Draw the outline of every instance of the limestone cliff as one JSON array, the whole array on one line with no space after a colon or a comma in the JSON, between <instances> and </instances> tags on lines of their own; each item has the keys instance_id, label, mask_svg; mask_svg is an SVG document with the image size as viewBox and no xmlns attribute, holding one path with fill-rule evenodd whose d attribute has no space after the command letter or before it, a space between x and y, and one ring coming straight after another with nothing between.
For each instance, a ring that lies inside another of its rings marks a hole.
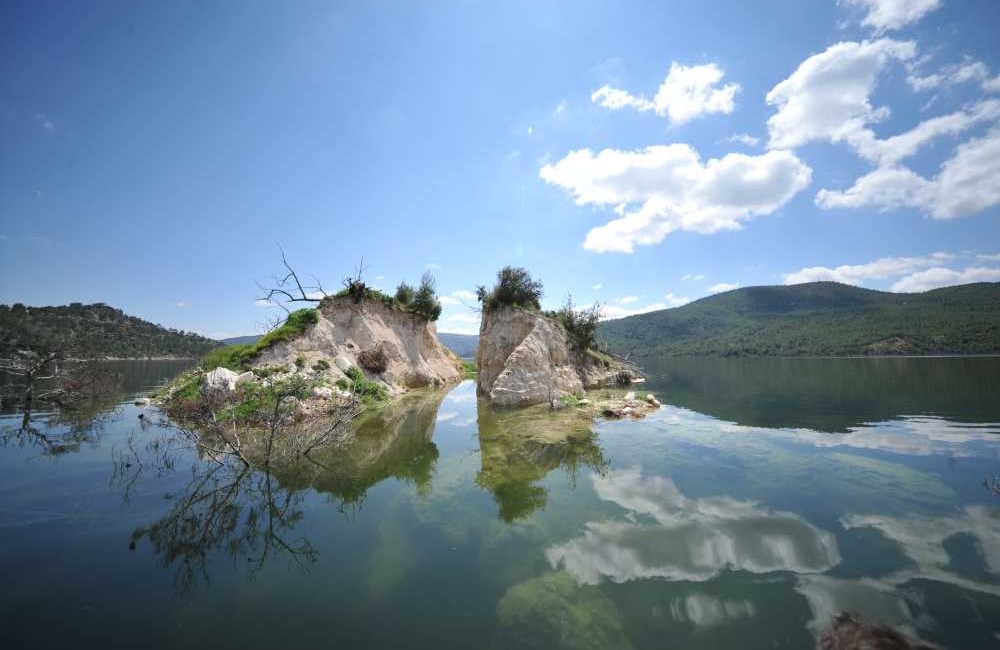
<instances>
[{"instance_id":1,"label":"limestone cliff","mask_svg":"<svg viewBox=\"0 0 1000 650\"><path fill-rule=\"evenodd\" d=\"M565 330L559 322L538 312L509 307L484 310L480 331L480 340L477 354L478 376L478 393L496 405L524 405L554 401L567 394L574 394L612 382L626 367L614 359L589 351L579 351L573 348Z\"/></svg>"},{"instance_id":2,"label":"limestone cliff","mask_svg":"<svg viewBox=\"0 0 1000 650\"><path fill-rule=\"evenodd\" d=\"M417 315L376 299L364 299L356 302L350 297L327 297L320 304L318 321L301 335L275 344L260 353L252 362L253 369L279 365L293 370L297 364L309 368L325 364L333 378L341 376L352 366L360 368L370 380L383 381L394 394L410 388L439 385L459 380L463 375L462 362L438 340L435 324Z\"/></svg>"}]
</instances>

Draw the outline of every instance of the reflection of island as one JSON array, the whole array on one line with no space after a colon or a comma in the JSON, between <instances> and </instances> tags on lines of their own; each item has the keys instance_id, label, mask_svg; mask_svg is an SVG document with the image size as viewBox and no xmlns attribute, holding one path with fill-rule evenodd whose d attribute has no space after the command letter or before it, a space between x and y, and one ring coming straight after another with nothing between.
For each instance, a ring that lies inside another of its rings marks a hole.
<instances>
[{"instance_id":1,"label":"reflection of island","mask_svg":"<svg viewBox=\"0 0 1000 650\"><path fill-rule=\"evenodd\" d=\"M769 510L751 502L722 497L689 498L684 496L670 480L657 477L643 478L637 469L611 472L605 477L593 476L594 487L599 496L626 509L630 515L627 519L590 522L581 536L548 549L546 554L553 567L562 566L581 584L598 584L604 578L617 582L656 577L670 580L707 581L728 568L757 573L784 571L817 574L839 564L840 556L835 538L792 513Z\"/></svg>"},{"instance_id":2,"label":"reflection of island","mask_svg":"<svg viewBox=\"0 0 1000 650\"><path fill-rule=\"evenodd\" d=\"M777 428L806 428L831 432L843 432L868 422L891 420L901 415L933 414L959 422L1000 422L1000 365L992 358L883 358L846 359L772 358L701 358L675 357L644 359L644 370L649 376L647 387L669 403L743 425Z\"/></svg>"},{"instance_id":3,"label":"reflection of island","mask_svg":"<svg viewBox=\"0 0 1000 650\"><path fill-rule=\"evenodd\" d=\"M416 392L388 405L383 409L362 415L356 422L352 433L341 442L315 451L293 466L275 470L283 486L290 489L312 488L330 494L346 506L360 504L371 487L388 478L396 478L412 483L422 493L429 493L438 450L432 440L438 410L448 390Z\"/></svg>"},{"instance_id":4,"label":"reflection of island","mask_svg":"<svg viewBox=\"0 0 1000 650\"><path fill-rule=\"evenodd\" d=\"M545 405L526 407L515 410L496 410L481 401L478 412L480 451L482 467L476 478L477 484L491 492L495 498L501 519L509 522L528 516L546 504L548 491L538 484L549 472L560 467L566 469L574 480L578 469L582 466L601 472L606 464L601 448L596 446L591 417L572 408L553 412Z\"/></svg>"}]
</instances>

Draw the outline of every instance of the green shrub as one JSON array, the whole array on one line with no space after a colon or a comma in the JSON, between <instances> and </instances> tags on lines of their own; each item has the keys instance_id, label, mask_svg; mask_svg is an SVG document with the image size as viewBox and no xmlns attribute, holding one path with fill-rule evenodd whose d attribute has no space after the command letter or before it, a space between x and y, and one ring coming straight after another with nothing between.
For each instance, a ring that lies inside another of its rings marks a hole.
<instances>
[{"instance_id":1,"label":"green shrub","mask_svg":"<svg viewBox=\"0 0 1000 650\"><path fill-rule=\"evenodd\" d=\"M596 347L596 333L601 314L600 304L579 310L575 309L570 295L563 307L554 312L546 314L556 319L564 328L573 347L580 351L588 350Z\"/></svg>"},{"instance_id":2,"label":"green shrub","mask_svg":"<svg viewBox=\"0 0 1000 650\"><path fill-rule=\"evenodd\" d=\"M330 364L324 359L318 359L311 367L314 372L319 373L324 372L330 368Z\"/></svg>"},{"instance_id":3,"label":"green shrub","mask_svg":"<svg viewBox=\"0 0 1000 650\"><path fill-rule=\"evenodd\" d=\"M361 400L367 402L379 402L386 401L389 397L386 387L380 383L368 380L360 369L356 367L351 367L345 373L348 379L339 379L336 385L343 390L351 391Z\"/></svg>"},{"instance_id":4,"label":"green shrub","mask_svg":"<svg viewBox=\"0 0 1000 650\"><path fill-rule=\"evenodd\" d=\"M409 306L413 301L415 296L415 292L413 288L405 282L401 282L396 289L395 298L396 302L403 306Z\"/></svg>"},{"instance_id":5,"label":"green shrub","mask_svg":"<svg viewBox=\"0 0 1000 650\"><path fill-rule=\"evenodd\" d=\"M297 369L301 370L304 369L307 361L307 359L304 354L300 354L295 357L294 363Z\"/></svg>"},{"instance_id":6,"label":"green shrub","mask_svg":"<svg viewBox=\"0 0 1000 650\"><path fill-rule=\"evenodd\" d=\"M442 307L436 296L435 285L435 281L433 277L429 272L425 272L421 279L420 285L415 293L409 310L418 314L430 321L436 321L439 317L442 311Z\"/></svg>"},{"instance_id":7,"label":"green shrub","mask_svg":"<svg viewBox=\"0 0 1000 650\"><path fill-rule=\"evenodd\" d=\"M497 282L491 290L487 290L483 285L477 288L477 297L487 311L506 306L540 310L540 300L543 295L542 282L533 279L528 271L522 268L507 266L500 270L497 275Z\"/></svg>"}]
</instances>

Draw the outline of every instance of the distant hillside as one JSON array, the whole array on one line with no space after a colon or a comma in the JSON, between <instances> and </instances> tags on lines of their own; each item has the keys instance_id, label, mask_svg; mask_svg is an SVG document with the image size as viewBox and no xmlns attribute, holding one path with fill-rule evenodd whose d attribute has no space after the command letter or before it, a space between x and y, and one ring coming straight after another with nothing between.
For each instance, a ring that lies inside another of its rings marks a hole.
<instances>
[{"instance_id":1,"label":"distant hillside","mask_svg":"<svg viewBox=\"0 0 1000 650\"><path fill-rule=\"evenodd\" d=\"M605 322L599 326L599 337L614 352L636 356L661 355L734 355L829 356L914 354L1000 354L1000 283L979 283L939 289L918 294L880 292L832 282L820 282L796 285L747 287L707 297L684 306Z\"/></svg>"},{"instance_id":2,"label":"distant hillside","mask_svg":"<svg viewBox=\"0 0 1000 650\"><path fill-rule=\"evenodd\" d=\"M244 336L240 336L227 338L220 340L223 345L248 344L254 343L262 337L259 335L246 335Z\"/></svg>"},{"instance_id":3,"label":"distant hillside","mask_svg":"<svg viewBox=\"0 0 1000 650\"><path fill-rule=\"evenodd\" d=\"M26 307L20 304L0 306L0 356L25 347L39 352L58 351L70 357L87 358L113 357L140 358L161 356L184 357L199 357L209 350L218 346L218 342L196 334L166 328L132 316L102 303L87 305L75 303L66 306L50 307Z\"/></svg>"},{"instance_id":4,"label":"distant hillside","mask_svg":"<svg viewBox=\"0 0 1000 650\"><path fill-rule=\"evenodd\" d=\"M459 357L475 357L478 346L479 340L479 335L471 335L451 333L438 333L438 337L441 342Z\"/></svg>"}]
</instances>

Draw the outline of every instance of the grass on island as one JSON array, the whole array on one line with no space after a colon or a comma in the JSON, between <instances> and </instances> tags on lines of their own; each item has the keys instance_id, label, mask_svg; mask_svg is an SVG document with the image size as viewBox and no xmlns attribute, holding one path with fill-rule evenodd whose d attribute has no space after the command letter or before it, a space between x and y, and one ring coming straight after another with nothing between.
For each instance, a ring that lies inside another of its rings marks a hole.
<instances>
[{"instance_id":1,"label":"grass on island","mask_svg":"<svg viewBox=\"0 0 1000 650\"><path fill-rule=\"evenodd\" d=\"M290 313L284 324L270 332L251 344L236 344L212 350L203 357L202 366L208 369L222 367L237 371L245 369L248 363L263 351L276 343L294 338L305 332L309 327L318 322L318 310L311 308L305 308Z\"/></svg>"}]
</instances>

